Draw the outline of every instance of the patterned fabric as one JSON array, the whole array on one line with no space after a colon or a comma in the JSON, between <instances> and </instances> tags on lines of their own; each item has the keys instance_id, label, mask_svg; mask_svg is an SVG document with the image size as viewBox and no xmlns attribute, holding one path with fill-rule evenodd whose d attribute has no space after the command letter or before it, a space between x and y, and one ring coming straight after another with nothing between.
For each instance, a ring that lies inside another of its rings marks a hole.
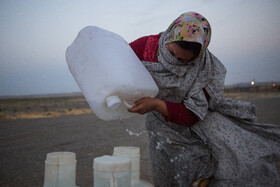
<instances>
[{"instance_id":1,"label":"patterned fabric","mask_svg":"<svg viewBox=\"0 0 280 187\"><path fill-rule=\"evenodd\" d=\"M155 186L189 186L198 177L206 178L214 176L209 185L220 186L265 186L275 186L280 185L280 181L273 161L280 158L280 137L279 126L253 123L255 117L255 105L242 101L235 101L223 98L224 82L226 70L222 64L207 48L209 44L211 33L210 25L204 17L194 12L188 12L177 18L161 36L159 42L158 59L160 63L144 62L143 63L155 80L160 90L156 98L177 103L182 103L201 119L197 124L190 127L184 127L168 122L157 112L147 113L146 124L150 141L149 148L152 161ZM167 43L179 40L197 42L203 45L199 56L190 63L182 63L172 56L165 46ZM209 103L203 92L204 88L210 97Z\"/></svg>"},{"instance_id":2,"label":"patterned fabric","mask_svg":"<svg viewBox=\"0 0 280 187\"><path fill-rule=\"evenodd\" d=\"M254 123L246 120L239 120L214 111L209 111L205 119L192 127L194 134L199 137L202 141L211 151L213 157L217 164L213 175L216 179L212 181L210 186L236 186L255 187L280 186L280 180L274 161L279 161L280 155L280 130L279 125Z\"/></svg>"}]
</instances>

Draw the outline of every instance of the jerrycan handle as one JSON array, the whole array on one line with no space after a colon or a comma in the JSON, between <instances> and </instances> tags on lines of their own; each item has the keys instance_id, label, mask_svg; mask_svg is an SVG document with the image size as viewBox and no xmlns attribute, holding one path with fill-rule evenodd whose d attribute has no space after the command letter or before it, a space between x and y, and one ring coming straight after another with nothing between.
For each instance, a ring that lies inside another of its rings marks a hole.
<instances>
[{"instance_id":1,"label":"jerrycan handle","mask_svg":"<svg viewBox=\"0 0 280 187\"><path fill-rule=\"evenodd\" d=\"M115 110L119 108L122 104L123 101L123 103L128 109L132 108L133 107L129 104L128 104L126 100L124 100L122 101L119 97L120 96L114 95L112 96L110 96L106 98L106 103L107 107L113 110Z\"/></svg>"}]
</instances>

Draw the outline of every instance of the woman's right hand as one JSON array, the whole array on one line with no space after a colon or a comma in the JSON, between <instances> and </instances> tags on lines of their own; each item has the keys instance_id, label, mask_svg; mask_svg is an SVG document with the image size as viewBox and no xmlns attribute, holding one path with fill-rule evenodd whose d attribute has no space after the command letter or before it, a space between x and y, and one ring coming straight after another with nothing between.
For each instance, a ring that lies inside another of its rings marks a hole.
<instances>
[{"instance_id":1,"label":"woman's right hand","mask_svg":"<svg viewBox=\"0 0 280 187\"><path fill-rule=\"evenodd\" d=\"M168 115L168 111L165 102L159 99L157 99L149 97L144 97L136 101L132 104L132 108L128 109L129 112L141 114L142 115L152 111L156 111L167 117Z\"/></svg>"}]
</instances>

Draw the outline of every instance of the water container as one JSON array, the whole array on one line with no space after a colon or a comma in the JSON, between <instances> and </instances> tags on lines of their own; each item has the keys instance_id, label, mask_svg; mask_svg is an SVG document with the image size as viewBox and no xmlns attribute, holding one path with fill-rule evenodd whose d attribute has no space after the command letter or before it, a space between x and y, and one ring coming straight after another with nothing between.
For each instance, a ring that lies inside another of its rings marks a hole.
<instances>
[{"instance_id":1,"label":"water container","mask_svg":"<svg viewBox=\"0 0 280 187\"><path fill-rule=\"evenodd\" d=\"M71 45L67 48L66 55L66 60L69 68L73 76L85 97L89 105L96 116L103 120L112 120L122 118L122 119L132 117L134 114L127 111L133 102L145 96L155 97L158 92L158 88L153 79L147 70L126 41L119 35L95 26L88 26L81 30L76 38Z\"/></svg>"},{"instance_id":2,"label":"water container","mask_svg":"<svg viewBox=\"0 0 280 187\"><path fill-rule=\"evenodd\" d=\"M126 158L129 158L131 161L131 187L153 187L153 185L144 180L140 180L140 148L138 147L129 147L131 146L126 147L122 146L117 146L119 147L114 147L113 157L114 156L118 156Z\"/></svg>"},{"instance_id":3,"label":"water container","mask_svg":"<svg viewBox=\"0 0 280 187\"><path fill-rule=\"evenodd\" d=\"M52 153L48 153L46 158L45 165L45 166L44 187L76 187L76 164L75 153L69 152L54 152Z\"/></svg>"},{"instance_id":4,"label":"water container","mask_svg":"<svg viewBox=\"0 0 280 187\"><path fill-rule=\"evenodd\" d=\"M93 165L94 169L94 187L130 187L131 185L131 180L130 182L131 174L131 161L127 158L112 156L105 155L105 156L95 158L94 161Z\"/></svg>"}]
</instances>

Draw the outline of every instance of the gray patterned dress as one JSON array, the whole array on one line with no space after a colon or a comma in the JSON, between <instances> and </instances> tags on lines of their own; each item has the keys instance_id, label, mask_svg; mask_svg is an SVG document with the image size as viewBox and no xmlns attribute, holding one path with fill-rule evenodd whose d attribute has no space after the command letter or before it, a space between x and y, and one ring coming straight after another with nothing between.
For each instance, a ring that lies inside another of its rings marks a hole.
<instances>
[{"instance_id":1,"label":"gray patterned dress","mask_svg":"<svg viewBox=\"0 0 280 187\"><path fill-rule=\"evenodd\" d=\"M224 84L226 69L221 63L207 48L210 41L211 29L207 20L199 14L192 12L188 12L177 18L161 36L159 43L158 57L159 63L147 62L143 63L155 80L160 90L157 98L167 101L183 104L201 119L198 123L190 127L181 126L170 122L166 122L161 114L153 112L148 113L146 119L146 127L149 133L149 147L153 170L154 186L163 187L190 186L193 181L200 177L211 178L209 186L280 186L280 180L274 162L280 159L280 125L255 123L255 106L247 102L235 100L230 100L223 98ZM166 42L179 41L201 42L202 48L200 55L188 64L182 63L172 56L165 46ZM207 91L210 97L208 102L202 89Z\"/></svg>"}]
</instances>

